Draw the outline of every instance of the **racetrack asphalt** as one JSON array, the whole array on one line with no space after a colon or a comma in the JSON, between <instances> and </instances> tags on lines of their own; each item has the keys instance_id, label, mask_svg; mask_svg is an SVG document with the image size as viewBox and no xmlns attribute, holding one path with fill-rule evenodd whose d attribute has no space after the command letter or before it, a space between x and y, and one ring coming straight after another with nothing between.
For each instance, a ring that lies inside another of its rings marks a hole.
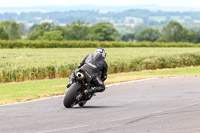
<instances>
[{"instance_id":1,"label":"racetrack asphalt","mask_svg":"<svg viewBox=\"0 0 200 133\"><path fill-rule=\"evenodd\" d=\"M0 106L0 133L75 133L152 133L200 133L200 77L175 77L173 78L161 78L129 83L120 84L108 87L105 92L97 94L97 96L92 98L83 108L76 106L71 109L66 109L62 104L64 96L54 97L42 100L17 104Z\"/></svg>"}]
</instances>

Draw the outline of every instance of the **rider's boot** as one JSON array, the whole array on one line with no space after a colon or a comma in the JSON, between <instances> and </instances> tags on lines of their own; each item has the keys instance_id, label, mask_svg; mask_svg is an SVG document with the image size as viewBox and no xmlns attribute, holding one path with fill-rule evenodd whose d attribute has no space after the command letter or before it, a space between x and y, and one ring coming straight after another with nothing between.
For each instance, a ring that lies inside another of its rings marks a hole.
<instances>
[{"instance_id":1,"label":"rider's boot","mask_svg":"<svg viewBox=\"0 0 200 133\"><path fill-rule=\"evenodd\" d=\"M91 94L95 92L95 87L91 87L90 89L87 89L83 92L87 95Z\"/></svg>"},{"instance_id":2,"label":"rider's boot","mask_svg":"<svg viewBox=\"0 0 200 133\"><path fill-rule=\"evenodd\" d=\"M86 95L91 94L98 92L103 92L105 89L106 88L102 86L99 86L95 87L91 87L90 89L86 89L84 92Z\"/></svg>"}]
</instances>

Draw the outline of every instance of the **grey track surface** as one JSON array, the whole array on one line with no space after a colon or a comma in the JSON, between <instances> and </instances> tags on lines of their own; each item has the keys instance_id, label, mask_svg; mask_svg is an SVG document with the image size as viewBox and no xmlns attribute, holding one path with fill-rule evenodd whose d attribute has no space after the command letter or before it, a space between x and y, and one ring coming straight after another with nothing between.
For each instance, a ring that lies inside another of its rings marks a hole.
<instances>
[{"instance_id":1,"label":"grey track surface","mask_svg":"<svg viewBox=\"0 0 200 133\"><path fill-rule=\"evenodd\" d=\"M72 109L65 109L62 103L64 96L34 102L3 106L0 106L0 132L3 133L15 132L20 133L50 133L54 132L59 133L91 133L95 132L100 133L110 132L125 133L200 133L200 77L178 77L176 78L163 78L155 79L134 83L129 83L110 87L103 93L99 94L86 104L87 105L83 108L76 107Z\"/></svg>"}]
</instances>

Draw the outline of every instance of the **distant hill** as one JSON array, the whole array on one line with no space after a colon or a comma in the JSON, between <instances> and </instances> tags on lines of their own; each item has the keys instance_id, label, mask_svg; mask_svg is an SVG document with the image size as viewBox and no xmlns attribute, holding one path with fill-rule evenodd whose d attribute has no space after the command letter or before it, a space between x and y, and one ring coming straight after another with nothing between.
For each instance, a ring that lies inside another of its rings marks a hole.
<instances>
[{"instance_id":1,"label":"distant hill","mask_svg":"<svg viewBox=\"0 0 200 133\"><path fill-rule=\"evenodd\" d=\"M0 8L1 11L3 11L0 15L0 21L7 20L13 20L19 22L25 23L26 25L31 26L34 24L39 24L43 22L52 22L59 25L64 25L71 22L79 20L86 22L92 23L92 24L105 21L113 23L116 26L129 26L133 27L138 24L144 24L150 26L161 26L166 25L169 21L174 20L179 22L184 25L191 26L200 25L200 11L186 11L182 12L178 11L160 11L162 10L155 11L156 7L154 7L154 11L145 9L129 8L129 10L123 10L129 7L120 7L122 8L112 7L114 8L97 6L98 7L82 6L80 7L76 6L67 8L67 7L54 6L50 7L44 6L43 7L17 8ZM7 9L10 12L6 12ZM148 6L153 8L153 6Z\"/></svg>"}]
</instances>

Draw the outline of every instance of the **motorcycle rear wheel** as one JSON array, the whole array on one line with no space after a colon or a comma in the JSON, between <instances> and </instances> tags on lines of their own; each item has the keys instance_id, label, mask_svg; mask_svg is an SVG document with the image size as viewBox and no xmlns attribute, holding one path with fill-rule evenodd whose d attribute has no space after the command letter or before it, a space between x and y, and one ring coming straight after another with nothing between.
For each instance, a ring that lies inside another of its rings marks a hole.
<instances>
[{"instance_id":1,"label":"motorcycle rear wheel","mask_svg":"<svg viewBox=\"0 0 200 133\"><path fill-rule=\"evenodd\" d=\"M67 91L64 98L63 103L66 108L72 108L74 105L75 99L76 101L76 96L77 92L81 86L80 87L79 83L74 83L74 85L73 83Z\"/></svg>"}]
</instances>

